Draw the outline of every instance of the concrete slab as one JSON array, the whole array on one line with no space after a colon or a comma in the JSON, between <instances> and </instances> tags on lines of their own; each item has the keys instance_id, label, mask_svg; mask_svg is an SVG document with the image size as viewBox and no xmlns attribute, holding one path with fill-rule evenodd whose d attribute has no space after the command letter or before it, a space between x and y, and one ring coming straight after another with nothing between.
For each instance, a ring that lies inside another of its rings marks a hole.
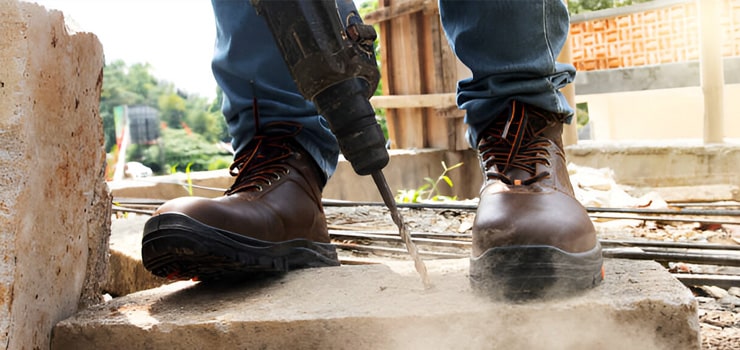
<instances>
[{"instance_id":1,"label":"concrete slab","mask_svg":"<svg viewBox=\"0 0 740 350\"><path fill-rule=\"evenodd\" d=\"M158 287L170 281L153 275L143 267L141 255L141 242L144 224L151 217L147 215L131 215L125 218L112 220L111 225L109 269L107 277L102 287L105 292L115 296L121 296L147 289Z\"/></svg>"},{"instance_id":2,"label":"concrete slab","mask_svg":"<svg viewBox=\"0 0 740 350\"><path fill-rule=\"evenodd\" d=\"M105 304L89 308L55 326L51 349L223 349L552 349L696 349L700 348L697 305L691 293L656 263L642 261L606 260L607 280L597 288L570 299L522 304L497 303L472 294L467 279L468 259L427 261L435 288L424 290L409 261L380 265L348 266L298 271L276 278L257 282L218 286L181 282L115 299Z\"/></svg>"}]
</instances>

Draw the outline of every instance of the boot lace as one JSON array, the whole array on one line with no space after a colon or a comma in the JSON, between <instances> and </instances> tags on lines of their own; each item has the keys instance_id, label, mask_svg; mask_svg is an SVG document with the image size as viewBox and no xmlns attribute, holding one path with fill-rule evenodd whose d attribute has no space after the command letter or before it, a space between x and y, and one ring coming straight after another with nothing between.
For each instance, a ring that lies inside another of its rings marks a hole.
<instances>
[{"instance_id":1,"label":"boot lace","mask_svg":"<svg viewBox=\"0 0 740 350\"><path fill-rule=\"evenodd\" d=\"M285 164L284 160L290 157L294 151L289 140L293 139L300 131L302 127L300 124L287 122L276 122L265 125L265 132L258 131L244 151L237 156L229 168L230 175L237 177L234 183L224 194L229 195L244 191L261 191L267 186L289 174L290 170Z\"/></svg>"},{"instance_id":2,"label":"boot lace","mask_svg":"<svg viewBox=\"0 0 740 350\"><path fill-rule=\"evenodd\" d=\"M543 164L549 167L548 150L551 141L542 135L551 122L563 122L554 114L541 111L534 108L527 108L521 103L513 100L510 113L506 119L498 118L483 134L478 146L480 157L488 179L497 179L508 185L530 185L550 175L548 171L537 172L537 164ZM523 179L514 179L508 175L512 169L522 170L531 176Z\"/></svg>"}]
</instances>

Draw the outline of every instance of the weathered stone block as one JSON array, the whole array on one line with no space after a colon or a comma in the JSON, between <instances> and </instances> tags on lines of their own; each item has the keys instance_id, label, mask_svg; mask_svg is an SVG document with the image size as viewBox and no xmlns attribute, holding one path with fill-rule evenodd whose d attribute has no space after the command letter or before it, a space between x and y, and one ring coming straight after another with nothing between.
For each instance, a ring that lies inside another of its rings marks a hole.
<instances>
[{"instance_id":1,"label":"weathered stone block","mask_svg":"<svg viewBox=\"0 0 740 350\"><path fill-rule=\"evenodd\" d=\"M468 259L426 261L434 288L427 290L423 288L411 262L390 263L386 265L347 266L297 271L281 277L250 283L226 283L220 286L179 282L159 288L135 293L85 310L55 326L52 350L119 349L123 346L132 349L528 349L699 349L698 305L690 292L656 262L608 259L605 263L607 277L603 285L569 299L513 304L496 302L474 295L467 280Z\"/></svg>"},{"instance_id":2,"label":"weathered stone block","mask_svg":"<svg viewBox=\"0 0 740 350\"><path fill-rule=\"evenodd\" d=\"M151 217L143 215L131 215L127 218L112 220L111 226L109 271L107 279L103 286L103 290L113 296L121 296L147 289L158 287L172 281L155 276L145 269L142 263L141 252L141 244L143 228L146 221Z\"/></svg>"},{"instance_id":3,"label":"weathered stone block","mask_svg":"<svg viewBox=\"0 0 740 350\"><path fill-rule=\"evenodd\" d=\"M103 175L105 159L101 118L99 114L99 97L102 81L103 49L94 35L87 33L70 34L65 26L62 13L55 11L48 12L39 5L9 0L1 0L0 6L0 141L0 348L17 349L48 349L51 330L54 324L75 312L78 308L99 301L101 278L105 277L110 216L110 199Z\"/></svg>"}]
</instances>

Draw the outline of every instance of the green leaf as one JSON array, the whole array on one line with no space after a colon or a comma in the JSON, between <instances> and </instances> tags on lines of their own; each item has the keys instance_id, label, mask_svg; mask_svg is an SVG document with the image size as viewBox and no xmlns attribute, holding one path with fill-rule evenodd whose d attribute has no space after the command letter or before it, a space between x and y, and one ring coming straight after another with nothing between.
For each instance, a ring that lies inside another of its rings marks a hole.
<instances>
[{"instance_id":1,"label":"green leaf","mask_svg":"<svg viewBox=\"0 0 740 350\"><path fill-rule=\"evenodd\" d=\"M441 177L448 185L451 189L454 186L452 180L447 176L445 175Z\"/></svg>"}]
</instances>

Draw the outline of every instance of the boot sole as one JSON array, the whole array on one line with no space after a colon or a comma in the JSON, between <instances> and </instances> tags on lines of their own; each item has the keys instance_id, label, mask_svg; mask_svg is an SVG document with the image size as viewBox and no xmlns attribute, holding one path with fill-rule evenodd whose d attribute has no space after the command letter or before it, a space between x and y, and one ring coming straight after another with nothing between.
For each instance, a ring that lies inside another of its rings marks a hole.
<instances>
[{"instance_id":1,"label":"boot sole","mask_svg":"<svg viewBox=\"0 0 740 350\"><path fill-rule=\"evenodd\" d=\"M604 277L601 247L599 243L592 249L581 253L570 253L551 246L510 246L491 248L478 257L470 259L470 282L474 291L498 300L515 301L525 301L533 299L549 299L566 297L591 288L601 283Z\"/></svg>"},{"instance_id":2,"label":"boot sole","mask_svg":"<svg viewBox=\"0 0 740 350\"><path fill-rule=\"evenodd\" d=\"M142 258L144 267L155 275L178 280L196 279L202 281L242 278L282 273L303 268L336 266L340 265L334 244L319 243L303 239L297 239L279 242L263 241L203 224L183 214L175 213L166 213L150 218L145 225L142 243Z\"/></svg>"}]
</instances>

